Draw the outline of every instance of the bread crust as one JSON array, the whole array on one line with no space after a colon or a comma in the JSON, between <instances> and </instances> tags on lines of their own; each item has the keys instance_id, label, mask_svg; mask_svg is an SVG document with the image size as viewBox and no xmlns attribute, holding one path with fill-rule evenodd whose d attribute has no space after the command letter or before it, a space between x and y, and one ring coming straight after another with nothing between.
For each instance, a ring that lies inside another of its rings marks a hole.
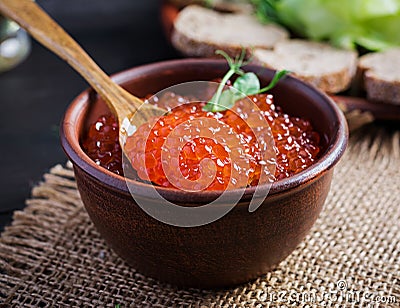
<instances>
[{"instance_id":1,"label":"bread crust","mask_svg":"<svg viewBox=\"0 0 400 308\"><path fill-rule=\"evenodd\" d=\"M356 73L357 61L357 53L352 51L344 50L340 50L324 43L319 43L302 40L289 40L278 43L273 51L254 50L253 58L255 63L277 70L284 69L290 70L294 76L306 82L310 83L321 90L328 93L336 93L341 92L349 88ZM284 60L290 58L291 64ZM317 54L320 49L321 55ZM311 51L307 55L307 50ZM322 59L325 63L320 63ZM325 65L324 67L319 67Z\"/></svg>"},{"instance_id":2,"label":"bread crust","mask_svg":"<svg viewBox=\"0 0 400 308\"><path fill-rule=\"evenodd\" d=\"M244 47L247 57L251 55L251 49L259 47L268 48L272 48L275 43L281 40L287 39L289 33L283 28L276 25L259 25L254 22L259 32L261 28L266 34L271 33L270 37L263 38L264 43L252 44L248 43L243 45L239 44L233 39L229 42L222 38L218 41L208 37L204 37L204 34L198 35L193 31L194 25L187 25L191 22L191 18L201 18L205 20L197 26L207 27L207 19L210 18L214 22L220 23L220 27L226 27L225 21L231 17L236 18L241 15L244 21L254 18L247 15L239 14L222 14L199 6L191 5L182 10L174 24L174 28L172 33L171 40L174 47L186 56L203 57L215 57L215 51L221 49L228 53L231 57L235 57L241 53ZM214 29L211 31L219 31L220 29ZM251 23L248 27L254 27ZM228 29L224 29L226 32Z\"/></svg>"},{"instance_id":3,"label":"bread crust","mask_svg":"<svg viewBox=\"0 0 400 308\"><path fill-rule=\"evenodd\" d=\"M191 57L201 57L214 58L221 57L214 53L218 50L224 50L229 56L234 57L238 55L242 52L243 48L242 46L233 45L217 44L210 42L199 41L188 36L178 31L173 31L171 39L172 43L176 49L178 49L183 55ZM246 47L246 58L249 58L252 52Z\"/></svg>"},{"instance_id":4,"label":"bread crust","mask_svg":"<svg viewBox=\"0 0 400 308\"><path fill-rule=\"evenodd\" d=\"M208 5L211 5L213 9L223 12L240 13L252 13L253 9L252 5L248 2L244 0L240 1L240 0L236 1L222 0L214 0ZM197 4L195 5L207 6L207 0L169 0L169 2L178 8L183 8L190 5Z\"/></svg>"},{"instance_id":5,"label":"bread crust","mask_svg":"<svg viewBox=\"0 0 400 308\"><path fill-rule=\"evenodd\" d=\"M361 82L367 94L367 98L373 101L400 105L400 48L394 48L386 51L367 54L361 57L358 62L359 75L361 76Z\"/></svg>"}]
</instances>

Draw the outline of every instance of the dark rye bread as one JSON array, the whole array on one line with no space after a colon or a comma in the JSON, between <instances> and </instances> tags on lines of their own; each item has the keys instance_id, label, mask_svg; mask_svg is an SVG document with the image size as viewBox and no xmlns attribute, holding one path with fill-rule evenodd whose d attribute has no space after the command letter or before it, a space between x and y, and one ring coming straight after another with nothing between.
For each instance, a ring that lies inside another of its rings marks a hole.
<instances>
[{"instance_id":1,"label":"dark rye bread","mask_svg":"<svg viewBox=\"0 0 400 308\"><path fill-rule=\"evenodd\" d=\"M368 99L393 104L400 105L400 48L394 48L386 51L367 54L359 58L358 67L362 79L364 88L366 90Z\"/></svg>"},{"instance_id":2,"label":"dark rye bread","mask_svg":"<svg viewBox=\"0 0 400 308\"><path fill-rule=\"evenodd\" d=\"M273 24L263 25L253 16L245 14L236 14L222 13L199 6L192 5L183 9L179 14L174 24L174 30L172 36L172 42L174 46L186 56L209 57L215 57L215 50L222 49L230 55L235 56L241 53L242 48L246 48L249 53L252 48L260 47L270 49L278 42L288 38L288 32L281 27Z\"/></svg>"},{"instance_id":3,"label":"dark rye bread","mask_svg":"<svg viewBox=\"0 0 400 308\"><path fill-rule=\"evenodd\" d=\"M275 45L274 50L255 49L253 55L254 62L276 70L286 69L291 71L293 75L304 81L309 82L321 90L330 93L337 93L346 90L350 85L356 73L357 63L357 53L353 51L338 49L328 44L296 39L279 42Z\"/></svg>"}]
</instances>

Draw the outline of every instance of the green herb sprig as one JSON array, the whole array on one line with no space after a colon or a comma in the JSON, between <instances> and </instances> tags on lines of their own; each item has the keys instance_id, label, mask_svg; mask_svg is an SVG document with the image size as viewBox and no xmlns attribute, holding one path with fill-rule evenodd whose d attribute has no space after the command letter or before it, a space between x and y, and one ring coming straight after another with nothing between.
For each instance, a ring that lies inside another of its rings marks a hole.
<instances>
[{"instance_id":1,"label":"green herb sprig","mask_svg":"<svg viewBox=\"0 0 400 308\"><path fill-rule=\"evenodd\" d=\"M221 55L226 59L230 68L223 78L216 92L213 96L203 108L204 111L217 112L223 111L229 109L234 105L236 101L250 95L260 94L270 90L285 76L290 72L287 70L283 70L276 73L268 86L261 88L259 79L255 73L251 72L246 73L240 68L248 63L244 61L246 53L245 49L243 49L240 55L233 60L228 54L221 50L217 50L216 54ZM227 83L234 74L239 75L233 84L233 86L228 89L224 90Z\"/></svg>"}]
</instances>

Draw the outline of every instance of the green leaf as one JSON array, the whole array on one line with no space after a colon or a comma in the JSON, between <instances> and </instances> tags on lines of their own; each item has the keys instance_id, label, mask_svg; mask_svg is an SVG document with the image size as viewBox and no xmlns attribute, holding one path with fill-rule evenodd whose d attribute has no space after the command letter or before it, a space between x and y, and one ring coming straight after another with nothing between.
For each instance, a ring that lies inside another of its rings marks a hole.
<instances>
[{"instance_id":1,"label":"green leaf","mask_svg":"<svg viewBox=\"0 0 400 308\"><path fill-rule=\"evenodd\" d=\"M277 22L278 20L278 16L276 10L276 0L251 0L252 4L255 6L256 10L256 15L262 23Z\"/></svg>"},{"instance_id":2,"label":"green leaf","mask_svg":"<svg viewBox=\"0 0 400 308\"><path fill-rule=\"evenodd\" d=\"M264 88L263 88L257 93L261 93L266 92L270 90L275 87L278 82L289 73L291 72L287 70L282 70L277 72L276 72L272 80L269 85Z\"/></svg>"},{"instance_id":3,"label":"green leaf","mask_svg":"<svg viewBox=\"0 0 400 308\"><path fill-rule=\"evenodd\" d=\"M263 21L275 21L288 28L294 33L303 37L315 40L328 41L339 47L346 48L354 48L359 45L369 50L383 50L395 46L400 46L399 32L400 16L400 0L252 0L259 19Z\"/></svg>"},{"instance_id":4,"label":"green leaf","mask_svg":"<svg viewBox=\"0 0 400 308\"><path fill-rule=\"evenodd\" d=\"M245 73L240 69L243 64L244 59L245 55L245 49L243 49L241 55L237 57L234 61L227 53L222 50L217 50L215 53L224 57L228 63L230 68L223 78L216 92L213 97L202 109L205 111L210 111L215 112L220 111L219 109L223 108L222 110L228 109L221 106L226 104L230 105L231 98L229 98L230 94L225 94L223 99L225 103L221 103L220 101L223 93L224 88L229 79L235 74L243 75Z\"/></svg>"},{"instance_id":5,"label":"green leaf","mask_svg":"<svg viewBox=\"0 0 400 308\"><path fill-rule=\"evenodd\" d=\"M260 90L260 82L256 74L252 72L249 72L237 78L233 85L234 88L241 92L245 95L250 95L257 94Z\"/></svg>"},{"instance_id":6,"label":"green leaf","mask_svg":"<svg viewBox=\"0 0 400 308\"><path fill-rule=\"evenodd\" d=\"M208 112L220 112L229 109L234 105L236 101L249 95L253 95L267 91L273 88L278 82L281 79L289 72L285 70L277 72L271 82L267 87L260 89L260 82L256 74L252 72L246 73L240 69L244 65L245 49L243 49L241 55L237 56L235 60L234 60L222 50L217 50L216 54L222 55L227 61L230 68L223 78L218 87L216 92L207 104L202 109ZM234 74L239 75L231 88L225 89L226 84Z\"/></svg>"},{"instance_id":7,"label":"green leaf","mask_svg":"<svg viewBox=\"0 0 400 308\"><path fill-rule=\"evenodd\" d=\"M241 98L241 93L236 90L232 88L223 91L220 96L218 102L216 102L216 100L217 92L208 103L203 108L204 111L217 112L223 111L231 108L237 100Z\"/></svg>"}]
</instances>

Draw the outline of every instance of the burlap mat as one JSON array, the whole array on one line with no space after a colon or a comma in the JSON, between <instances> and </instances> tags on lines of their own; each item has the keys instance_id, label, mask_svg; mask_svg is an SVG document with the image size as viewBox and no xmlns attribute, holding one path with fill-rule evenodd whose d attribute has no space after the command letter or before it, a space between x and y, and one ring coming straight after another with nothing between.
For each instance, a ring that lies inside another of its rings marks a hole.
<instances>
[{"instance_id":1,"label":"burlap mat","mask_svg":"<svg viewBox=\"0 0 400 308\"><path fill-rule=\"evenodd\" d=\"M6 307L173 307L346 307L400 307L400 134L373 128L353 134L347 154L337 167L331 191L322 214L310 233L293 254L280 264L279 268L255 281L235 288L215 291L205 290L180 290L145 277L129 267L111 251L107 247L91 223L81 203L70 167L57 166L44 176L44 183L33 189L32 199L27 201L27 209L15 213L13 224L5 230L0 241L0 302Z\"/></svg>"}]
</instances>

